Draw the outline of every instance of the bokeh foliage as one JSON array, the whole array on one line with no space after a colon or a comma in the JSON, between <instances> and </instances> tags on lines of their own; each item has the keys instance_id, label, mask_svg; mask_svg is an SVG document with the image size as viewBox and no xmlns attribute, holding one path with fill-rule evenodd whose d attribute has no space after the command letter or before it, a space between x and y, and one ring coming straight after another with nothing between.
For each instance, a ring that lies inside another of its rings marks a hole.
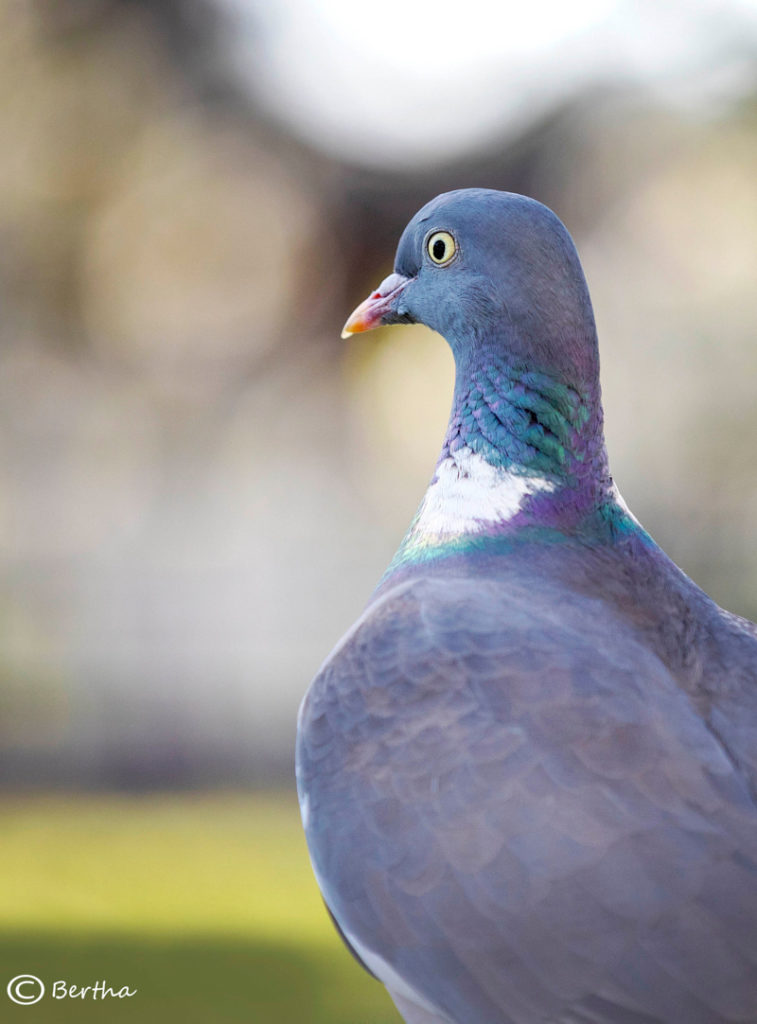
<instances>
[{"instance_id":1,"label":"bokeh foliage","mask_svg":"<svg viewBox=\"0 0 757 1024\"><path fill-rule=\"evenodd\" d=\"M300 137L257 93L254 74L240 74L237 43L264 62L268 18L258 34L235 22L225 0L0 0L0 649L0 760L4 788L50 785L141 790L290 782L296 706L319 663L359 611L395 551L433 469L450 400L452 361L443 340L420 328L387 330L344 345L338 334L348 312L390 269L395 244L407 218L436 191L481 184L529 193L556 209L576 237L598 316L610 464L629 506L672 557L726 608L757 617L755 333L757 318L757 104L746 86L739 101L676 107L638 82L605 81L513 122L504 118L476 148L423 164L370 166L328 149L328 132ZM750 36L731 29L724 9L719 47L748 65ZM395 116L413 118L412 95Z\"/></svg>"}]
</instances>

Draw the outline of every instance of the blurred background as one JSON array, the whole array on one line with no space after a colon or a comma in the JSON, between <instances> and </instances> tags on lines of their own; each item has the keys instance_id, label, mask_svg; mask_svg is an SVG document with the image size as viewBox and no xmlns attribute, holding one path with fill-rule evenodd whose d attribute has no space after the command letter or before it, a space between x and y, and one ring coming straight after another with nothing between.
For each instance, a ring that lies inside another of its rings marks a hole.
<instances>
[{"instance_id":1,"label":"blurred background","mask_svg":"<svg viewBox=\"0 0 757 1024\"><path fill-rule=\"evenodd\" d=\"M399 1020L381 989L339 949L311 880L292 787L296 707L319 664L365 603L396 547L432 472L450 404L453 362L444 341L423 328L395 328L343 343L338 334L348 313L391 269L396 241L410 215L437 192L474 184L525 192L555 208L577 241L592 292L600 333L608 443L615 477L630 507L673 558L726 608L757 619L757 0L535 0L529 5L468 0L464 6L385 0L379 6L320 0L0 0L0 878L0 995L14 973L140 989L132 1000L86 1005L76 999L2 1008L27 1020L274 1021L386 1024Z\"/></svg>"}]
</instances>

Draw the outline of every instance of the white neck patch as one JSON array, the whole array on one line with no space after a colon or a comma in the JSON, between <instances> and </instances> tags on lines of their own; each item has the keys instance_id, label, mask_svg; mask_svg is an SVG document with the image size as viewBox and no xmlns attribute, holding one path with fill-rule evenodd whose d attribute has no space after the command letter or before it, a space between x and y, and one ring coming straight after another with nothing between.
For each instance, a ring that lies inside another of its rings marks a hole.
<instances>
[{"instance_id":1,"label":"white neck patch","mask_svg":"<svg viewBox=\"0 0 757 1024\"><path fill-rule=\"evenodd\" d=\"M494 466L466 445L448 456L438 465L435 477L428 489L410 531L409 541L425 545L442 542L467 534L480 533L493 524L509 522L519 511L526 497L540 491L553 491L555 484L543 477L516 474L509 470Z\"/></svg>"}]
</instances>

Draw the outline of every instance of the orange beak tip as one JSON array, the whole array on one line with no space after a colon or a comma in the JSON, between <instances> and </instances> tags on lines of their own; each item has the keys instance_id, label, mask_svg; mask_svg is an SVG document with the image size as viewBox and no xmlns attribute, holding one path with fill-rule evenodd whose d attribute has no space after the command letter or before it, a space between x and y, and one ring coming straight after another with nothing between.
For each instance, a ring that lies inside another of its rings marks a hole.
<instances>
[{"instance_id":1,"label":"orange beak tip","mask_svg":"<svg viewBox=\"0 0 757 1024\"><path fill-rule=\"evenodd\" d=\"M387 321L383 318L392 311L392 304L402 290L408 283L408 279L395 273L384 280L376 291L372 292L369 297L357 306L344 325L341 335L342 339L346 339L357 333L368 331L380 326Z\"/></svg>"}]
</instances>

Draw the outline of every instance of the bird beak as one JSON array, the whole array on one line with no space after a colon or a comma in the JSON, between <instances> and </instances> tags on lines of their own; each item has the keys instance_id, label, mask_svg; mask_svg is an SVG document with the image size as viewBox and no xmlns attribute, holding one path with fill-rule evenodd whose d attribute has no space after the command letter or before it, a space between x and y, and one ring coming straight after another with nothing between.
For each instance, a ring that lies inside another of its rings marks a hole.
<instances>
[{"instance_id":1,"label":"bird beak","mask_svg":"<svg viewBox=\"0 0 757 1024\"><path fill-rule=\"evenodd\" d=\"M372 294L353 311L344 326L341 337L346 338L356 333L367 331L390 322L388 316L396 312L395 301L408 283L410 279L399 274L393 273L386 278Z\"/></svg>"}]
</instances>

